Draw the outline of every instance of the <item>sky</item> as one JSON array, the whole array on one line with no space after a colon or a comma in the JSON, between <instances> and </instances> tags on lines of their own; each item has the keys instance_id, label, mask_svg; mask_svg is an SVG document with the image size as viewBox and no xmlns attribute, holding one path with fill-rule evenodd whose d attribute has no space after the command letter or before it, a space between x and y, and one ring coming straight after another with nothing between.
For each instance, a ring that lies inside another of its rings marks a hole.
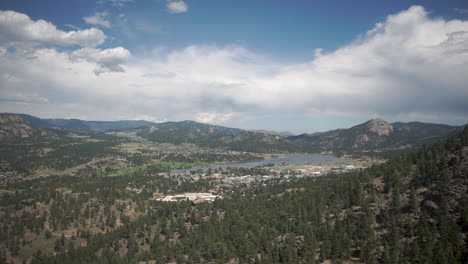
<instances>
[{"instance_id":1,"label":"sky","mask_svg":"<svg viewBox=\"0 0 468 264\"><path fill-rule=\"evenodd\" d=\"M323 131L353 126L372 118L381 118L388 121L418 121L459 125L468 123L468 1L461 0L331 1L280 0L232 1L208 0L87 0L73 1L1 0L0 5L0 112L25 113L44 118L77 118L87 120L145 120L157 122L189 120L245 129L263 129L298 133Z\"/></svg>"}]
</instances>

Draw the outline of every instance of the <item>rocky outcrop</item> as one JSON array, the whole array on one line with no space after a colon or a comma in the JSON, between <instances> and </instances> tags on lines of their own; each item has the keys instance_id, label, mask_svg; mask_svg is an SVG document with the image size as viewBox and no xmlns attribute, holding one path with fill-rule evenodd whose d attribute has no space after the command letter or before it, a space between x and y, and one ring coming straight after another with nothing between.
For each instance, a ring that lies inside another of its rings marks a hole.
<instances>
[{"instance_id":1,"label":"rocky outcrop","mask_svg":"<svg viewBox=\"0 0 468 264\"><path fill-rule=\"evenodd\" d=\"M374 133L380 136L386 136L390 135L393 131L394 130L392 125L381 119L372 119L365 123L369 131Z\"/></svg>"},{"instance_id":2,"label":"rocky outcrop","mask_svg":"<svg viewBox=\"0 0 468 264\"><path fill-rule=\"evenodd\" d=\"M7 114L0 114L0 140L4 140L17 137L22 138L28 138L32 136L34 132L34 130L30 123L25 120L19 116L15 115Z\"/></svg>"}]
</instances>

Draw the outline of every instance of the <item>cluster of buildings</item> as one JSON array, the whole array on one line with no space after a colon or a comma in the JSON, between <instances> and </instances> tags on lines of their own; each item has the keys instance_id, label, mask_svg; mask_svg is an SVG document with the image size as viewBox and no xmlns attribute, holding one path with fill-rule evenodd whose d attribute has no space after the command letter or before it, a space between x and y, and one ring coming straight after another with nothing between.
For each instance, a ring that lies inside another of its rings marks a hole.
<instances>
[{"instance_id":1,"label":"cluster of buildings","mask_svg":"<svg viewBox=\"0 0 468 264\"><path fill-rule=\"evenodd\" d=\"M152 200L168 202L172 202L183 201L188 200L195 204L206 202L212 202L217 199L222 199L222 196L216 195L209 193L186 193L182 194L173 195L161 196L156 196L152 198Z\"/></svg>"},{"instance_id":2,"label":"cluster of buildings","mask_svg":"<svg viewBox=\"0 0 468 264\"><path fill-rule=\"evenodd\" d=\"M281 182L288 182L293 177L316 177L323 176L331 172L337 173L351 171L359 168L353 165L347 165L342 167L320 166L307 167L298 169L278 168L272 168L268 171L268 175L246 175L238 176L224 172L225 173L217 173L207 174L203 173L170 175L171 174L158 175L165 177L175 177L181 180L187 180L194 181L210 179L219 184L217 187L229 185L234 186L244 184L248 186L258 184L265 184L272 179ZM153 197L150 200L166 202L173 202L190 200L195 205L200 203L211 202L224 197L220 195L224 193L221 191L219 194L208 193L187 193L171 195L165 195L162 193L153 193ZM142 189L129 186L125 189L129 192L133 192L137 194L141 193Z\"/></svg>"},{"instance_id":3,"label":"cluster of buildings","mask_svg":"<svg viewBox=\"0 0 468 264\"><path fill-rule=\"evenodd\" d=\"M203 173L187 174L175 174L171 175L181 179L195 181L211 179L223 184L235 185L238 184L248 184L256 182L264 182L273 179L287 180L291 177L316 177L323 176L331 172L336 173L346 172L358 169L360 168L353 165L347 165L342 167L318 166L297 169L279 168L270 168L268 175L250 175L236 176L225 172L223 173L217 173L207 174ZM162 176L171 177L165 174Z\"/></svg>"},{"instance_id":4,"label":"cluster of buildings","mask_svg":"<svg viewBox=\"0 0 468 264\"><path fill-rule=\"evenodd\" d=\"M359 168L353 165L345 165L347 166L339 167L326 167L318 166L301 169L297 169L293 170L277 168L275 169L271 169L270 172L278 174L278 173L289 174L293 174L298 177L308 176L312 176L315 177L325 175L330 172L346 172L354 170L359 169Z\"/></svg>"}]
</instances>

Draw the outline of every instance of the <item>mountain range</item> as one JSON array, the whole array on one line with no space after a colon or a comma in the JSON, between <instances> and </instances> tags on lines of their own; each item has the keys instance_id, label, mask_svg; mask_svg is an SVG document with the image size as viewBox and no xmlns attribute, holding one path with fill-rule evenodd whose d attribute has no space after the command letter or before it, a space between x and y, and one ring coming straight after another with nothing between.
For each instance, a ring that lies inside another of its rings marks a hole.
<instances>
[{"instance_id":1,"label":"mountain range","mask_svg":"<svg viewBox=\"0 0 468 264\"><path fill-rule=\"evenodd\" d=\"M140 128L137 134L152 141L172 144L189 143L209 147L218 147L241 151L266 152L289 152L322 153L339 155L348 154L382 156L392 156L404 151L410 150L436 141L445 137L460 129L460 127L447 125L416 122L405 123L397 122L392 124L380 119L372 119L362 124L346 129L339 129L321 133L309 134L304 134L296 136L281 136L266 132L248 131L198 123L190 121L161 123L153 126Z\"/></svg>"},{"instance_id":2,"label":"mountain range","mask_svg":"<svg viewBox=\"0 0 468 264\"><path fill-rule=\"evenodd\" d=\"M357 125L347 129L339 129L317 134L304 134L297 136L288 137L289 140L301 146L311 152L320 153L347 154L351 153L372 154L382 153L384 151L387 153L397 153L411 149L434 142L451 134L460 129L461 127L440 124L436 124L417 122L402 123L402 122L389 123L380 119L373 119L361 124Z\"/></svg>"},{"instance_id":3,"label":"mountain range","mask_svg":"<svg viewBox=\"0 0 468 264\"><path fill-rule=\"evenodd\" d=\"M134 128L143 126L148 125L154 125L155 123L147 121L141 120L130 120L108 121L89 121L77 119L44 119L25 114L13 114L19 116L29 122L32 126L49 128L51 127L70 128L74 128L88 130L96 132L102 132L121 129Z\"/></svg>"},{"instance_id":4,"label":"mountain range","mask_svg":"<svg viewBox=\"0 0 468 264\"><path fill-rule=\"evenodd\" d=\"M439 140L459 130L462 127L418 122L401 123L403 122L389 123L380 119L373 119L361 124L345 129L340 129L319 133L290 136L261 130L253 131L207 124L190 121L156 123L145 121L87 121L76 119L43 119L23 114L0 114L0 121L2 125L0 129L0 140L11 138L53 135L55 133L49 128L76 129L97 133L109 131L136 131L137 135L153 142L179 144L188 143L209 148L223 148L232 150L253 152L314 153L341 155L349 154L375 156L392 156L401 152L410 150Z\"/></svg>"}]
</instances>

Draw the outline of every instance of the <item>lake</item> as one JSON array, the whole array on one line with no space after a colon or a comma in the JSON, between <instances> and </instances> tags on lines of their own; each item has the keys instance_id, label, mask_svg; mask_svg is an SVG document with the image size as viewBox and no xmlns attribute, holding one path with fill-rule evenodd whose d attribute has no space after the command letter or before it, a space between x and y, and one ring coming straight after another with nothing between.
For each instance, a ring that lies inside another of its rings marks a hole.
<instances>
[{"instance_id":1,"label":"lake","mask_svg":"<svg viewBox=\"0 0 468 264\"><path fill-rule=\"evenodd\" d=\"M172 170L171 173L183 173L188 171L192 171L201 170L205 171L209 169L223 168L234 167L251 168L259 166L264 166L268 164L283 165L287 164L291 165L298 164L307 164L309 163L317 165L326 164L331 164L339 162L352 162L352 160L341 159L337 157L330 155L314 155L292 154L284 154L286 155L281 155L277 158L268 159L255 161L242 162L234 163L220 163L207 166L203 166L195 167L185 170L186 169L178 170Z\"/></svg>"}]
</instances>

